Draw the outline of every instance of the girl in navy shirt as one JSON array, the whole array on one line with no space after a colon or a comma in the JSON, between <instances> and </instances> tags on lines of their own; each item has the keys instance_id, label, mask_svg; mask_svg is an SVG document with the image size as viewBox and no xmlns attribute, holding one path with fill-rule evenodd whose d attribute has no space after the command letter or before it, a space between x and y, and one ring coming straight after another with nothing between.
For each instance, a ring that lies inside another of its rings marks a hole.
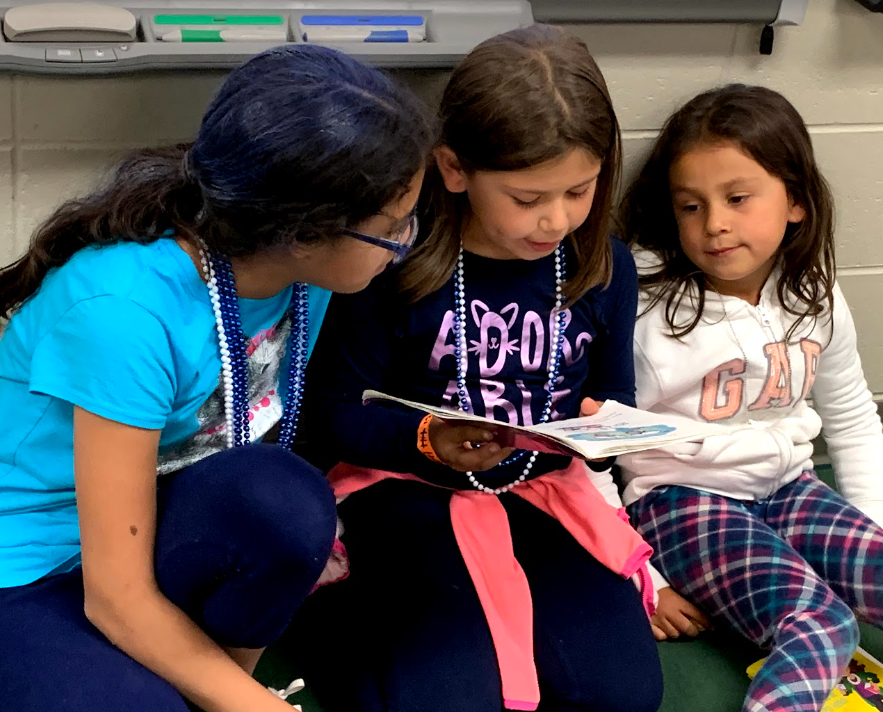
<instances>
[{"instance_id":1,"label":"girl in navy shirt","mask_svg":"<svg viewBox=\"0 0 883 712\"><path fill-rule=\"evenodd\" d=\"M566 457L509 451L494 439L493 428L453 426L410 409L360 404L363 390L372 388L405 398L459 409L508 423L531 424L591 413L607 398L634 405L632 343L637 301L637 272L627 247L607 235L610 204L620 165L619 131L604 80L584 44L551 27L535 26L493 38L475 49L454 72L441 104L442 136L420 205L429 236L400 270L385 276L361 294L333 300L309 375L309 429L327 459L347 463L332 470L351 563L350 579L319 592L303 620L320 626L301 639L316 667L308 678L333 712L497 712L501 709L564 711L649 712L658 708L661 692L659 664L640 590L653 596L642 565L650 550L593 487L583 465ZM592 463L609 481L609 462Z\"/></svg>"}]
</instances>

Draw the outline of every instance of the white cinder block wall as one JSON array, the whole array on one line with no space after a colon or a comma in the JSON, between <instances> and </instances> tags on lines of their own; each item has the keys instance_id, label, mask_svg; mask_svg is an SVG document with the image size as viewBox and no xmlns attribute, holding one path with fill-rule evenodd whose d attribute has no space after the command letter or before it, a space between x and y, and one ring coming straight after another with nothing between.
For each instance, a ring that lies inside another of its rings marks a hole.
<instances>
[{"instance_id":1,"label":"white cinder block wall","mask_svg":"<svg viewBox=\"0 0 883 712\"><path fill-rule=\"evenodd\" d=\"M883 397L883 97L883 14L870 13L853 0L811 0L805 25L778 31L772 57L758 54L759 28L743 26L584 26L572 28L593 50L610 84L624 132L628 176L634 170L671 108L707 87L733 81L764 84L784 92L800 109L810 127L823 169L835 190L838 207L838 257L840 279L855 315L866 372L873 391ZM85 191L105 165L129 148L191 139L201 114L223 76L216 73L180 73L95 78L28 76L0 76L0 262L6 263L25 250L32 229L62 199ZM439 93L446 77L441 72L403 72L398 75L431 100Z\"/></svg>"}]
</instances>

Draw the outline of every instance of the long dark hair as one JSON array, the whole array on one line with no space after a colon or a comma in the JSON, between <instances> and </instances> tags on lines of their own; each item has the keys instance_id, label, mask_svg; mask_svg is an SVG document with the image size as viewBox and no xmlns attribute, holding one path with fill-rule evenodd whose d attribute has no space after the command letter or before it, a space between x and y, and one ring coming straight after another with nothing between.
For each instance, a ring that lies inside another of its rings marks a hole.
<instances>
[{"instance_id":1,"label":"long dark hair","mask_svg":"<svg viewBox=\"0 0 883 712\"><path fill-rule=\"evenodd\" d=\"M440 109L441 134L439 144L451 148L465 171L511 171L533 167L562 156L574 149L585 149L602 162L592 209L586 221L569 237L577 257L577 270L564 288L570 304L592 287L610 281L612 261L608 232L613 194L619 179L621 159L620 132L603 75L583 42L559 29L541 24L503 33L480 44L455 68L443 96ZM429 166L420 202L424 224L432 225L432 232L403 268L399 287L413 302L439 289L453 274L460 242L460 233L469 209L467 195L447 192L437 167Z\"/></svg>"},{"instance_id":2,"label":"long dark hair","mask_svg":"<svg viewBox=\"0 0 883 712\"><path fill-rule=\"evenodd\" d=\"M134 152L123 160L105 186L83 198L65 202L36 232L24 257L0 270L0 316L7 316L37 290L50 269L61 266L85 246L126 241L147 243L171 233L197 233L212 249L231 257L244 257L278 245L337 239L343 227L360 223L406 193L413 177L423 165L434 138L423 106L410 92L379 72L341 53L317 46L297 45L273 49L254 58L231 73L208 108L194 143Z\"/></svg>"},{"instance_id":3,"label":"long dark hair","mask_svg":"<svg viewBox=\"0 0 883 712\"><path fill-rule=\"evenodd\" d=\"M816 163L809 133L799 113L784 96L768 88L735 84L705 92L691 100L668 119L648 160L624 196L619 215L623 235L632 243L652 251L660 261L657 270L641 275L640 282L650 297L646 311L665 300L665 320L675 338L689 334L699 322L704 312L706 279L682 250L668 181L670 168L683 154L700 145L733 144L773 175L783 181L790 198L806 212L803 222L789 225L780 249L781 274L776 285L778 299L785 310L798 318L786 334L788 339L805 318L816 318L827 308L832 310L835 275L833 226L834 214L832 194ZM686 299L695 310L691 318L678 320L678 312Z\"/></svg>"}]
</instances>

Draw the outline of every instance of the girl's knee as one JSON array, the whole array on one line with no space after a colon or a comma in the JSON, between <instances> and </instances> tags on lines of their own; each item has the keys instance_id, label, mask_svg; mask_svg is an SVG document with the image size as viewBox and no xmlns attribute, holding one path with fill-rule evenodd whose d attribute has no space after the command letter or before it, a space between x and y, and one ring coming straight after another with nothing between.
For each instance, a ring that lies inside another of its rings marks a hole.
<instances>
[{"instance_id":1,"label":"girl's knee","mask_svg":"<svg viewBox=\"0 0 883 712\"><path fill-rule=\"evenodd\" d=\"M655 643L651 637L647 645L639 643L627 652L610 652L605 660L576 659L560 667L555 674L545 676L543 698L541 709L557 712L586 712L600 710L607 712L656 712L662 703L663 691L662 670ZM613 667L628 670L628 683L624 685L615 683L616 675L612 671ZM565 676L559 675L565 667L569 672Z\"/></svg>"},{"instance_id":2,"label":"girl's knee","mask_svg":"<svg viewBox=\"0 0 883 712\"><path fill-rule=\"evenodd\" d=\"M860 634L858 622L852 610L843 602L838 599L839 605L834 615L835 627L829 634L834 644L844 657L844 668L859 644Z\"/></svg>"},{"instance_id":3,"label":"girl's knee","mask_svg":"<svg viewBox=\"0 0 883 712\"><path fill-rule=\"evenodd\" d=\"M542 709L547 709L551 712L587 712L597 710L608 712L657 712L662 703L663 689L661 676L655 675L643 677L639 674L629 674L628 685L614 685L602 686L600 680L595 680L596 688L588 699L573 701L557 701L553 703L541 704Z\"/></svg>"},{"instance_id":4,"label":"girl's knee","mask_svg":"<svg viewBox=\"0 0 883 712\"><path fill-rule=\"evenodd\" d=\"M663 693L663 680L658 660L643 664L629 665L628 685L603 685L601 680L595 680L591 701L583 706L565 706L551 708L561 712L581 712L585 710L604 710L604 712L657 712L662 703Z\"/></svg>"},{"instance_id":5,"label":"girl's knee","mask_svg":"<svg viewBox=\"0 0 883 712\"><path fill-rule=\"evenodd\" d=\"M215 497L224 501L219 507L219 515L225 518L227 526L256 537L282 565L295 562L314 562L327 559L335 534L337 522L335 500L329 484L321 472L298 456L277 446L265 444L227 450L220 479L215 482Z\"/></svg>"},{"instance_id":6,"label":"girl's knee","mask_svg":"<svg viewBox=\"0 0 883 712\"><path fill-rule=\"evenodd\" d=\"M855 615L848 605L832 593L829 598L822 603L793 612L783 618L774 637L774 644L779 645L785 644L790 636L796 636L809 640L818 639L819 643L815 647L819 647L819 653L832 660L832 665L845 667L859 643L860 630Z\"/></svg>"},{"instance_id":7,"label":"girl's knee","mask_svg":"<svg viewBox=\"0 0 883 712\"><path fill-rule=\"evenodd\" d=\"M635 677L630 677L627 689L621 689L613 698L602 700L600 704L587 709L602 709L606 712L657 712L662 704L663 688L661 679L644 681L636 680Z\"/></svg>"},{"instance_id":8,"label":"girl's knee","mask_svg":"<svg viewBox=\"0 0 883 712\"><path fill-rule=\"evenodd\" d=\"M320 558L323 566L335 536L337 520L336 504L332 490L323 473L299 457L279 447L265 445L260 458L261 470L254 473L252 490L253 504L257 509L256 518L262 524L281 558L312 561Z\"/></svg>"}]
</instances>

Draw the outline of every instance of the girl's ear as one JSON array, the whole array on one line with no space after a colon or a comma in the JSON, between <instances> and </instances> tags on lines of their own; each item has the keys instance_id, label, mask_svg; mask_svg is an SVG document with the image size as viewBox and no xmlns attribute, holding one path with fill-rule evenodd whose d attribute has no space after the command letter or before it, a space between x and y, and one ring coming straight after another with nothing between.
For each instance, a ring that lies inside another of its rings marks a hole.
<instances>
[{"instance_id":1,"label":"girl's ear","mask_svg":"<svg viewBox=\"0 0 883 712\"><path fill-rule=\"evenodd\" d=\"M448 146L440 146L434 150L434 155L437 167L447 190L453 193L461 193L466 191L467 187L466 175L461 166L459 160L454 152Z\"/></svg>"},{"instance_id":2,"label":"girl's ear","mask_svg":"<svg viewBox=\"0 0 883 712\"><path fill-rule=\"evenodd\" d=\"M789 210L787 218L789 223L801 223L806 217L806 212L803 206L797 203L791 198L789 196Z\"/></svg>"}]
</instances>

